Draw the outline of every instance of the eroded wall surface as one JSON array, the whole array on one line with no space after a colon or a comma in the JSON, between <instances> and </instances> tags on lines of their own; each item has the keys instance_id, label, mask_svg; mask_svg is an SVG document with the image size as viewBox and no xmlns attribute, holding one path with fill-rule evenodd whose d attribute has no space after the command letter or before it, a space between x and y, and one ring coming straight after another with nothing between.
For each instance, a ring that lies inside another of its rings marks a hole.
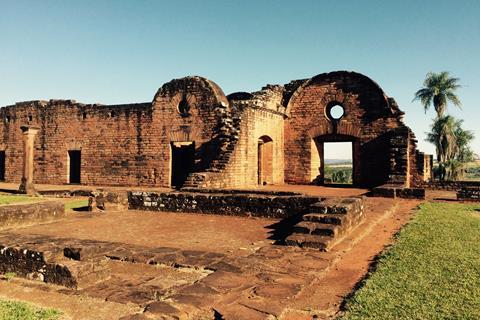
<instances>
[{"instance_id":1,"label":"eroded wall surface","mask_svg":"<svg viewBox=\"0 0 480 320\"><path fill-rule=\"evenodd\" d=\"M192 165L185 174L184 186L217 188L250 187L260 184L311 183L321 172L323 164L323 143L331 141L352 141L354 166L354 185L368 187L389 183L405 185L417 185L429 180L431 173L431 158L417 151L415 136L402 120L403 113L392 98L387 97L380 87L366 76L352 72L341 71L318 75L310 79L296 80L284 85L268 85L254 93L239 92L226 96L216 83L201 77L189 77L173 80L163 85L155 95L152 102L120 105L81 104L71 100L31 101L0 108L0 116L2 120L0 151L5 151L5 181L20 182L22 167L22 150L21 125L36 126L40 129L35 142L34 183L64 184L69 182L70 167L68 151L76 150L81 152L81 183L89 185L172 186L172 168L179 168L175 148L191 146ZM328 111L335 105L340 105L345 113L340 119L333 119Z\"/></svg>"}]
</instances>

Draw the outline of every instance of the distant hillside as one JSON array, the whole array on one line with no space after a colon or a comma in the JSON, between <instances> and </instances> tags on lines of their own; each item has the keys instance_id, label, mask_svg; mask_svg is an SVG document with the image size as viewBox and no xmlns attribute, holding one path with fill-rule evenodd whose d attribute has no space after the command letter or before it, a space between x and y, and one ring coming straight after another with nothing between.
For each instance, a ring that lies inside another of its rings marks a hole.
<instances>
[{"instance_id":1,"label":"distant hillside","mask_svg":"<svg viewBox=\"0 0 480 320\"><path fill-rule=\"evenodd\" d=\"M352 160L350 159L325 159L325 164L343 164L351 164L352 162Z\"/></svg>"}]
</instances>

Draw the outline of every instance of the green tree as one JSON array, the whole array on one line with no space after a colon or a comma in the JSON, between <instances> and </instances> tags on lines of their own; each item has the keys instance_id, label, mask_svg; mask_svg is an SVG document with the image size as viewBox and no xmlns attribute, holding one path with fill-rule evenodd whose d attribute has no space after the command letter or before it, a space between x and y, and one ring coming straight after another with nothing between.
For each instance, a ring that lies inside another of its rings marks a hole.
<instances>
[{"instance_id":1,"label":"green tree","mask_svg":"<svg viewBox=\"0 0 480 320\"><path fill-rule=\"evenodd\" d=\"M449 115L436 118L432 126L431 132L427 133L427 141L435 145L437 154L437 160L439 165L437 175L440 180L457 180L463 178L466 164L474 160L474 154L469 145L474 137L473 132L462 129L463 120L457 120L453 117Z\"/></svg>"},{"instance_id":2,"label":"green tree","mask_svg":"<svg viewBox=\"0 0 480 320\"><path fill-rule=\"evenodd\" d=\"M415 93L414 101L419 100L422 104L426 112L432 104L437 114L437 118L444 116L449 101L454 105L460 108L461 104L460 100L456 93L457 89L461 87L458 83L460 79L450 76L449 72L445 71L438 73L431 72L427 74L423 84L424 87L419 90Z\"/></svg>"}]
</instances>

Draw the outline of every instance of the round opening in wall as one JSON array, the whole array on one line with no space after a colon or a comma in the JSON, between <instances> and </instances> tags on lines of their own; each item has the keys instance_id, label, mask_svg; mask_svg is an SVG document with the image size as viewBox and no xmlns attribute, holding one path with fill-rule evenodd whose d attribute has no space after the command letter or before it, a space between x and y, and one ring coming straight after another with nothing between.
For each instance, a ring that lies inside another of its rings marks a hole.
<instances>
[{"instance_id":1,"label":"round opening in wall","mask_svg":"<svg viewBox=\"0 0 480 320\"><path fill-rule=\"evenodd\" d=\"M339 105L333 105L329 110L329 115L331 119L337 120L344 116L344 110L343 106Z\"/></svg>"},{"instance_id":2,"label":"round opening in wall","mask_svg":"<svg viewBox=\"0 0 480 320\"><path fill-rule=\"evenodd\" d=\"M181 101L179 103L177 109L178 107L178 111L182 117L186 117L190 116L190 106L187 100L186 96L183 96Z\"/></svg>"}]
</instances>

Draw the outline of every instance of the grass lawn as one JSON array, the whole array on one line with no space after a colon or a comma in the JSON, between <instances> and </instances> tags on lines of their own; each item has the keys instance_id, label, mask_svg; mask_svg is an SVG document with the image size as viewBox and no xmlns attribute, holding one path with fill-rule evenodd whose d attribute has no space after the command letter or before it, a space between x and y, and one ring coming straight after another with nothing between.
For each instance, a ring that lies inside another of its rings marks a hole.
<instances>
[{"instance_id":1,"label":"grass lawn","mask_svg":"<svg viewBox=\"0 0 480 320\"><path fill-rule=\"evenodd\" d=\"M73 200L66 203L65 204L65 210L71 210L88 206L88 199L76 199L78 200Z\"/></svg>"},{"instance_id":2,"label":"grass lawn","mask_svg":"<svg viewBox=\"0 0 480 320\"><path fill-rule=\"evenodd\" d=\"M31 197L24 195L0 195L0 205L4 205L19 202L25 202L38 200L39 199L35 197Z\"/></svg>"},{"instance_id":3,"label":"grass lawn","mask_svg":"<svg viewBox=\"0 0 480 320\"><path fill-rule=\"evenodd\" d=\"M346 303L346 312L342 319L480 319L480 205L464 204L425 203L414 218L397 236L395 244L380 256L376 270L370 274L361 287Z\"/></svg>"},{"instance_id":4,"label":"grass lawn","mask_svg":"<svg viewBox=\"0 0 480 320\"><path fill-rule=\"evenodd\" d=\"M0 319L5 320L53 320L59 318L60 314L57 310L51 309L43 309L35 307L23 302L4 300L0 300Z\"/></svg>"}]
</instances>

